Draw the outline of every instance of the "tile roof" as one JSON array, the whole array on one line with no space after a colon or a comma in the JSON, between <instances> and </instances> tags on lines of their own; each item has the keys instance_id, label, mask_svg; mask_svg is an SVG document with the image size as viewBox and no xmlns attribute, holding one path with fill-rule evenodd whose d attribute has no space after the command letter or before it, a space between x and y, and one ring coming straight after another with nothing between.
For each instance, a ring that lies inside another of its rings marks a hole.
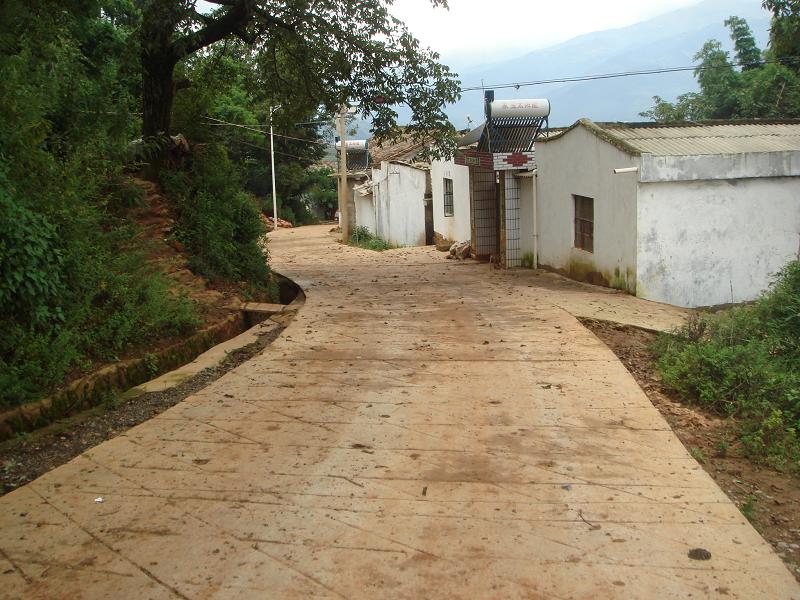
<instances>
[{"instance_id":1,"label":"tile roof","mask_svg":"<svg viewBox=\"0 0 800 600\"><path fill-rule=\"evenodd\" d=\"M800 151L800 120L780 122L731 122L659 125L654 123L595 123L587 119L582 119L572 127L582 125L607 141L632 154L648 154L660 156L681 156ZM549 139L558 139L559 134Z\"/></svg>"},{"instance_id":2,"label":"tile roof","mask_svg":"<svg viewBox=\"0 0 800 600\"><path fill-rule=\"evenodd\" d=\"M425 144L421 141L414 141L410 135L403 135L399 140L391 142L387 141L380 143L370 141L369 151L372 158L372 163L378 165L384 161L413 161L423 148Z\"/></svg>"}]
</instances>

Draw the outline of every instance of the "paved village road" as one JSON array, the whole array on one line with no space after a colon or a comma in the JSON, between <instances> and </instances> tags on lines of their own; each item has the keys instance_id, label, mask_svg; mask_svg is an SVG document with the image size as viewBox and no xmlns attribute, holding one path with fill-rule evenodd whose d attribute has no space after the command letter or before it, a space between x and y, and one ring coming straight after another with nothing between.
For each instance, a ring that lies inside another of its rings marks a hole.
<instances>
[{"instance_id":1,"label":"paved village road","mask_svg":"<svg viewBox=\"0 0 800 600\"><path fill-rule=\"evenodd\" d=\"M276 598L747 598L800 598L800 590L784 565L686 451L616 357L564 309L517 294L506 278L491 277L487 266L448 262L429 251L394 251L381 254L336 245L324 226L278 232L270 246L275 266L305 287L308 300L294 322L270 348L183 403L0 499L0 596L7 598ZM692 560L688 555L695 547L710 551L710 560Z\"/></svg>"}]
</instances>

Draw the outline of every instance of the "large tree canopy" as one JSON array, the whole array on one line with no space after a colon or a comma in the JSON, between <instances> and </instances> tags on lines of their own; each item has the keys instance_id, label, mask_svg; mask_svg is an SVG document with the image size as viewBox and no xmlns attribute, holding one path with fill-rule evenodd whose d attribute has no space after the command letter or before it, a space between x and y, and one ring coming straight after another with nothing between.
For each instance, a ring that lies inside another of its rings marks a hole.
<instances>
[{"instance_id":1,"label":"large tree canopy","mask_svg":"<svg viewBox=\"0 0 800 600\"><path fill-rule=\"evenodd\" d=\"M355 103L362 116L372 118L375 134L380 137L396 134L397 112L391 107L403 104L411 108L411 122L406 131L418 136L429 135L435 143L447 147L451 142L452 130L442 106L457 99L460 89L455 74L439 62L437 53L422 47L402 23L389 13L391 0L211 0L218 8L206 14L199 11L196 0L165 2L158 0L136 0L141 13L141 56L143 71L143 129L146 136L169 134L171 126L171 110L176 87L175 68L181 61L216 44L235 39L245 42L251 51L263 84L268 89L273 103L313 102L332 112L343 103ZM430 0L435 5L447 6L445 0Z\"/></svg>"}]
</instances>

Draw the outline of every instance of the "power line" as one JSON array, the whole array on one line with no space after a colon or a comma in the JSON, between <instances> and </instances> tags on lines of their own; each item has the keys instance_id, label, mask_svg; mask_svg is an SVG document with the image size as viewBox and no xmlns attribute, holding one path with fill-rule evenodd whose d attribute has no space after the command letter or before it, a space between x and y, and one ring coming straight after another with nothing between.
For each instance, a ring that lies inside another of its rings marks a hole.
<instances>
[{"instance_id":1,"label":"power line","mask_svg":"<svg viewBox=\"0 0 800 600\"><path fill-rule=\"evenodd\" d=\"M236 127L258 133L268 135L268 132L263 131L252 126L224 121L220 119L212 118L214 117L205 116L205 118L216 122L214 123L206 123L207 126L229 126ZM315 140L301 138L278 134L274 134L274 136L294 140L326 146L331 145L326 142L322 142Z\"/></svg>"},{"instance_id":2,"label":"power line","mask_svg":"<svg viewBox=\"0 0 800 600\"><path fill-rule=\"evenodd\" d=\"M277 154L294 158L304 161L312 163L314 162L307 157L303 157L288 153L275 150L275 154ZM238 143L255 148L261 150L265 152L269 152L271 150L269 148L255 144L242 140L237 140Z\"/></svg>"},{"instance_id":3,"label":"power line","mask_svg":"<svg viewBox=\"0 0 800 600\"><path fill-rule=\"evenodd\" d=\"M548 84L599 80L634 76L692 71L703 71L721 69L727 69L732 67L759 66L770 64L796 63L800 58L795 56L780 59L760 61L756 63L731 63L715 66L690 66L643 70L570 77L533 81L508 83L493 85L488 84L463 88L459 92L475 91L489 89L499 89L516 88Z\"/></svg>"}]
</instances>

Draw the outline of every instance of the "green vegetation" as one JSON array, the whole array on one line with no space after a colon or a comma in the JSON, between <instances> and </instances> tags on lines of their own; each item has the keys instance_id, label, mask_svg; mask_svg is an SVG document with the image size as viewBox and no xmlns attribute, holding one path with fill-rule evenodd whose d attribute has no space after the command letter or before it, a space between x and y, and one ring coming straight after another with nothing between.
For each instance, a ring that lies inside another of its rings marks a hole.
<instances>
[{"instance_id":1,"label":"green vegetation","mask_svg":"<svg viewBox=\"0 0 800 600\"><path fill-rule=\"evenodd\" d=\"M749 520L747 521L753 522L757 516L756 509L756 504L758 499L755 495L750 494L740 508L741 513Z\"/></svg>"},{"instance_id":2,"label":"green vegetation","mask_svg":"<svg viewBox=\"0 0 800 600\"><path fill-rule=\"evenodd\" d=\"M372 234L369 229L363 226L357 226L351 234L350 239L350 244L356 246L366 249L378 251L381 251L396 248L383 239Z\"/></svg>"},{"instance_id":3,"label":"green vegetation","mask_svg":"<svg viewBox=\"0 0 800 600\"><path fill-rule=\"evenodd\" d=\"M167 280L147 267L135 229L120 215L123 208L138 200L121 172L128 142L136 127L125 55L132 34L126 27L96 18L96 9L90 1L63 11L60 4L43 2L35 10L25 3L3 3L0 39L0 175L0 407L13 406L39 398L73 371L89 368L95 361L113 360L132 345L191 331L199 323L188 300L170 294ZM109 54L118 60L105 62Z\"/></svg>"},{"instance_id":4,"label":"green vegetation","mask_svg":"<svg viewBox=\"0 0 800 600\"><path fill-rule=\"evenodd\" d=\"M693 58L701 64L695 73L701 92L682 94L673 104L658 96L654 97L655 105L651 110L641 113L641 116L663 122L695 121L718 119L777 118L800 118L800 12L800 5L794 0L766 0L762 5L773 14L769 48L763 51L758 48L750 27L744 19L733 16L725 21L734 44L734 61L718 40L709 40Z\"/></svg>"},{"instance_id":5,"label":"green vegetation","mask_svg":"<svg viewBox=\"0 0 800 600\"><path fill-rule=\"evenodd\" d=\"M694 447L690 447L689 450L690 455L698 462L705 465L706 459L704 454L700 448Z\"/></svg>"},{"instance_id":6,"label":"green vegetation","mask_svg":"<svg viewBox=\"0 0 800 600\"><path fill-rule=\"evenodd\" d=\"M754 304L695 317L673 335L663 335L656 344L658 367L666 383L683 398L725 416L735 418L740 428L740 440L748 455L779 469L800 470L800 334L800 261L793 261L779 273L770 289Z\"/></svg>"},{"instance_id":7,"label":"green vegetation","mask_svg":"<svg viewBox=\"0 0 800 600\"><path fill-rule=\"evenodd\" d=\"M206 147L189 170L161 173L166 192L176 203L178 218L177 237L191 253L190 268L208 278L250 282L256 285L268 286L267 252L260 242L266 230L256 201L242 190L237 171L228 158L224 147L216 145Z\"/></svg>"},{"instance_id":8,"label":"green vegetation","mask_svg":"<svg viewBox=\"0 0 800 600\"><path fill-rule=\"evenodd\" d=\"M186 335L200 325L195 308L147 259L160 250L146 246L130 212L142 203L142 190L131 183L131 176L143 172L163 185L177 222L173 234L190 255L190 268L213 280L223 280L249 293L272 294L261 213L272 211L268 128L274 124L279 215L299 224L313 221L312 206L329 217L336 198L335 183L326 170L308 169L322 158L326 142L322 125L343 102L357 104L363 117L372 116L377 133L390 136L397 130L393 104L403 102L413 109L412 131L451 146L454 135L441 106L458 95L457 78L390 16L383 0L365 0L354 13L344 0L264 2L249 0L214 1L203 15L194 0L37 0L0 2L0 326L0 409L39 399L72 377L131 353L144 353L166 338ZM189 145L176 153L167 134L181 132Z\"/></svg>"},{"instance_id":9,"label":"green vegetation","mask_svg":"<svg viewBox=\"0 0 800 600\"><path fill-rule=\"evenodd\" d=\"M521 262L521 267L529 269L533 269L535 261L534 258L534 254L531 252L526 252L522 255Z\"/></svg>"}]
</instances>

